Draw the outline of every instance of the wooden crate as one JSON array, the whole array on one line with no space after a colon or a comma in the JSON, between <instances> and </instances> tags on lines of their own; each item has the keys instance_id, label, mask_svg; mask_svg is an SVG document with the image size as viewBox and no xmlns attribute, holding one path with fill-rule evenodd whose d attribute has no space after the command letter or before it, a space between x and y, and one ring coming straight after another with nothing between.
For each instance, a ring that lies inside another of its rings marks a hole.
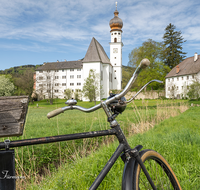
<instances>
[{"instance_id":1,"label":"wooden crate","mask_svg":"<svg viewBox=\"0 0 200 190\"><path fill-rule=\"evenodd\" d=\"M29 99L28 96L10 96L6 97L0 97L0 137L19 136L23 134L23 132L26 116L28 108Z\"/></svg>"}]
</instances>

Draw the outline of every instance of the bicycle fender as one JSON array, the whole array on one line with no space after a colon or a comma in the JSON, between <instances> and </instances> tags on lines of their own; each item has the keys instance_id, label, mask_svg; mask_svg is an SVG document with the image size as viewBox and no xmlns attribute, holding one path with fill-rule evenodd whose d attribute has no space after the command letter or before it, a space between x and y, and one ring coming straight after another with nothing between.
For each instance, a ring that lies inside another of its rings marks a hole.
<instances>
[{"instance_id":1,"label":"bicycle fender","mask_svg":"<svg viewBox=\"0 0 200 190\"><path fill-rule=\"evenodd\" d=\"M122 183L122 190L132 190L133 188L133 173L135 165L135 160L136 162L135 158L131 157L130 159L125 161L125 164L123 172Z\"/></svg>"}]
</instances>

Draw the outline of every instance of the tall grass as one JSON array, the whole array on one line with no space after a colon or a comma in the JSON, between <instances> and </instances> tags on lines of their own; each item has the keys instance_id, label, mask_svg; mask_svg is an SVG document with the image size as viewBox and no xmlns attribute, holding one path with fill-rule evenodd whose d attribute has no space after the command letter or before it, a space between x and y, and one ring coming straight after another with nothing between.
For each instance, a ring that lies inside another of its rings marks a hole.
<instances>
[{"instance_id":1,"label":"tall grass","mask_svg":"<svg viewBox=\"0 0 200 190\"><path fill-rule=\"evenodd\" d=\"M29 184L39 184L44 179L46 175L52 175L61 165L66 164L68 168L72 166L81 158L85 158L90 155L105 144L111 147L110 143L114 141L114 136L110 137L103 137L97 138L55 143L50 144L21 147L15 149L16 159L16 171L17 175L26 177L27 179L17 180L17 189L24 189L28 188ZM33 138L46 136L50 136L83 132L108 129L109 128L109 124L105 115L102 109L98 110L95 112L86 114L76 110L69 111L49 120L46 118L46 114L56 108L64 106L62 100L56 100L56 104L49 106L47 102L44 101L40 102L38 108L35 104L30 106L25 129L22 137L17 138L15 137L9 139L11 140ZM173 101L149 100L147 101L136 101L132 104L129 104L123 114L118 116L117 120L120 124L125 134L131 136L136 133L143 133L153 127L157 123L169 117L173 117L184 111L187 107L182 100L181 102ZM89 107L93 106L93 103L80 102L78 104L85 107ZM93 168L94 176L99 172L94 168ZM58 184L64 183L60 178Z\"/></svg>"},{"instance_id":2,"label":"tall grass","mask_svg":"<svg viewBox=\"0 0 200 190\"><path fill-rule=\"evenodd\" d=\"M193 189L196 190L200 189L200 129L199 127L200 119L199 115L200 111L199 107L189 108L185 113L178 116L163 121L152 129L142 134L137 134L130 137L128 139L129 144L133 147L138 144L142 144L145 149L151 148L163 155L174 171L181 185L183 190L189 190ZM31 184L27 189L80 189L78 190L88 189L108 160L118 145L118 141L105 146L97 151L92 153L88 156L81 159L78 159L72 163L66 163L57 169L59 170L47 176L43 182L37 185ZM112 190L121 189L121 182L124 163L119 158L98 189L107 189Z\"/></svg>"}]
</instances>

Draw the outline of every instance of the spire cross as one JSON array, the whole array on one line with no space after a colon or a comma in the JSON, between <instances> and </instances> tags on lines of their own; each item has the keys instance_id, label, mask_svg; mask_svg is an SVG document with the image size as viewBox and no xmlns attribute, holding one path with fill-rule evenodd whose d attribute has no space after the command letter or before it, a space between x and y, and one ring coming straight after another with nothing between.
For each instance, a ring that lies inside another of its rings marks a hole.
<instances>
[{"instance_id":1,"label":"spire cross","mask_svg":"<svg viewBox=\"0 0 200 190\"><path fill-rule=\"evenodd\" d=\"M115 3L116 5L116 11L117 9L117 2Z\"/></svg>"}]
</instances>

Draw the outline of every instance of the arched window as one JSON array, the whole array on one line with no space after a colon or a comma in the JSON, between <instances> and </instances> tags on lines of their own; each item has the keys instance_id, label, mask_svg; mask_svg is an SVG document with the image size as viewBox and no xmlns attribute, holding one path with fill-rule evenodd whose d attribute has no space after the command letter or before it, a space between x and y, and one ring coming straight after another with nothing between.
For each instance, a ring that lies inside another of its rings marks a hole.
<instances>
[{"instance_id":1,"label":"arched window","mask_svg":"<svg viewBox=\"0 0 200 190\"><path fill-rule=\"evenodd\" d=\"M114 42L117 42L117 38L114 38Z\"/></svg>"}]
</instances>

